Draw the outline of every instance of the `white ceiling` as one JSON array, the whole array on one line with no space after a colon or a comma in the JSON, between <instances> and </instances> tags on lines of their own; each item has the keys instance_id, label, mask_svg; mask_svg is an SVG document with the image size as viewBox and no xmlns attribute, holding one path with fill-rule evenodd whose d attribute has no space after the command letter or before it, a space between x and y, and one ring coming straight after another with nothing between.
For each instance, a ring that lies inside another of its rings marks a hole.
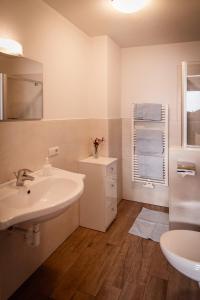
<instances>
[{"instance_id":1,"label":"white ceiling","mask_svg":"<svg viewBox=\"0 0 200 300\"><path fill-rule=\"evenodd\" d=\"M131 14L124 14L117 11L113 8L109 0L43 0L48 4L69 20L83 31L90 36L108 35L122 47L138 46L145 45L191 41L200 40L200 0L151 0L151 3L141 11Z\"/></svg>"}]
</instances>

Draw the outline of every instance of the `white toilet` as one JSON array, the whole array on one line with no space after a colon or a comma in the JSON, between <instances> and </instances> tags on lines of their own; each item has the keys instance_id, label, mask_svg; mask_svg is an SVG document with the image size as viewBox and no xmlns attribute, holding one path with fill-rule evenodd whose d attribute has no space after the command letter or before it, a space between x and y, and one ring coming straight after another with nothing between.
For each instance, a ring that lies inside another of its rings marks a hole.
<instances>
[{"instance_id":1,"label":"white toilet","mask_svg":"<svg viewBox=\"0 0 200 300\"><path fill-rule=\"evenodd\" d=\"M161 236L160 241L160 245L164 255L172 266L185 275L190 278L198 282L200 287L200 232L184 230L173 230L165 233Z\"/></svg>"}]
</instances>

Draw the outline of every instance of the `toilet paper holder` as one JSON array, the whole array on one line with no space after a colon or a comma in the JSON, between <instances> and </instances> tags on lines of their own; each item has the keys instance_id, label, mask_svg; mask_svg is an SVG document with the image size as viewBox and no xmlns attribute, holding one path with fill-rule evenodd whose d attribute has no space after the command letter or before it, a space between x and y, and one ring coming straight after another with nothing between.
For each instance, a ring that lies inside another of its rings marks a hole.
<instances>
[{"instance_id":1,"label":"toilet paper holder","mask_svg":"<svg viewBox=\"0 0 200 300\"><path fill-rule=\"evenodd\" d=\"M182 176L183 177L188 176L186 175L191 176L195 176L196 174L196 167L195 163L191 162L179 161L177 161L177 167L176 172L177 174Z\"/></svg>"}]
</instances>

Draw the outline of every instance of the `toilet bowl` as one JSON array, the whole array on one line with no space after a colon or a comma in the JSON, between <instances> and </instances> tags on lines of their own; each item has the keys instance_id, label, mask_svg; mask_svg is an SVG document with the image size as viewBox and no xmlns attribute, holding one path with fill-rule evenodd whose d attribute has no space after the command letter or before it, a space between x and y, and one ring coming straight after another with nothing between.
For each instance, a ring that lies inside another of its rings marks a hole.
<instances>
[{"instance_id":1,"label":"toilet bowl","mask_svg":"<svg viewBox=\"0 0 200 300\"><path fill-rule=\"evenodd\" d=\"M200 232L184 230L173 230L165 233L161 236L160 240L160 244L162 251L166 258L172 266L185 275L190 278L198 282L200 287Z\"/></svg>"}]
</instances>

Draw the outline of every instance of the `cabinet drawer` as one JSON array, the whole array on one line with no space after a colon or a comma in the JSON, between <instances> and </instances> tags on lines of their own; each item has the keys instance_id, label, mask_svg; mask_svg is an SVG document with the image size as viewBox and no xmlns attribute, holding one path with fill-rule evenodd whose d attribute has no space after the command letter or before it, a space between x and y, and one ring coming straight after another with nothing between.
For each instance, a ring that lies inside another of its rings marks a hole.
<instances>
[{"instance_id":1,"label":"cabinet drawer","mask_svg":"<svg viewBox=\"0 0 200 300\"><path fill-rule=\"evenodd\" d=\"M107 165L106 172L106 176L113 177L117 177L117 164L118 163L114 162L113 163L108 166Z\"/></svg>"},{"instance_id":2,"label":"cabinet drawer","mask_svg":"<svg viewBox=\"0 0 200 300\"><path fill-rule=\"evenodd\" d=\"M117 214L117 204L114 200L106 209L106 227L108 227L112 222L115 218Z\"/></svg>"},{"instance_id":3,"label":"cabinet drawer","mask_svg":"<svg viewBox=\"0 0 200 300\"><path fill-rule=\"evenodd\" d=\"M105 187L106 197L115 198L117 198L117 184L116 180L111 178L112 179L106 178L105 183Z\"/></svg>"}]
</instances>

